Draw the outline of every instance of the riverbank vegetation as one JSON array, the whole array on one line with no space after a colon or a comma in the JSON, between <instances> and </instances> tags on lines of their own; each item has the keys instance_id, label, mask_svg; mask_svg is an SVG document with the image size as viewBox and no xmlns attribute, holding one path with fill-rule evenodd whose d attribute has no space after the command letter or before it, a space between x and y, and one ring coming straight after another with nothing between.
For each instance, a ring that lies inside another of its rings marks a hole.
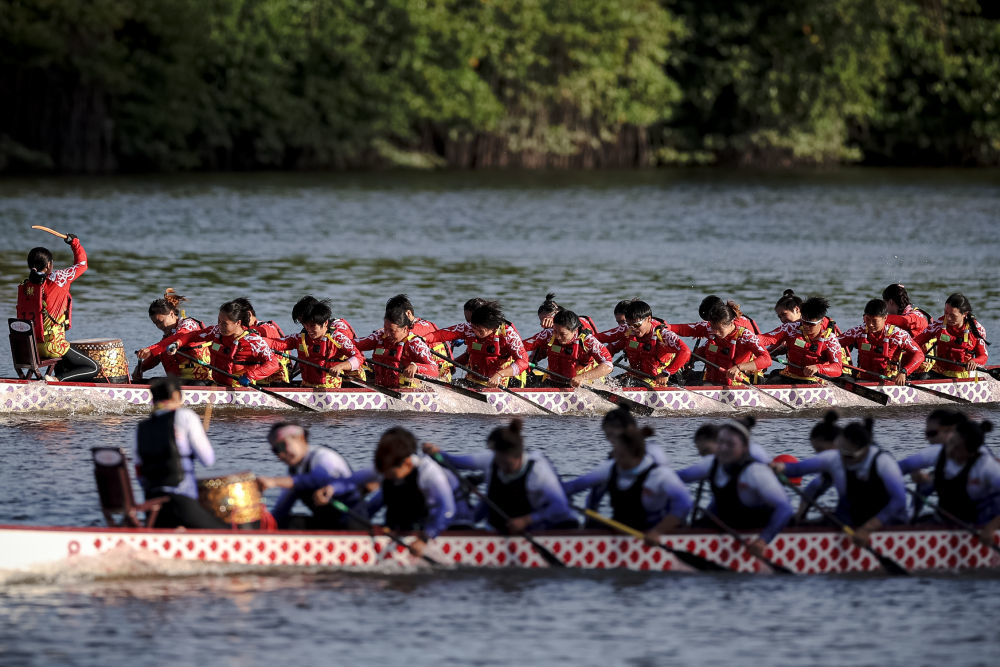
<instances>
[{"instance_id":1,"label":"riverbank vegetation","mask_svg":"<svg viewBox=\"0 0 1000 667\"><path fill-rule=\"evenodd\" d=\"M464 168L623 167L692 164L775 166L841 164L981 166L1000 163L1000 8L983 0L792 0L738 3L725 0L155 0L2 0L0 38L0 170L81 172L278 169L348 169L396 165Z\"/></svg>"}]
</instances>

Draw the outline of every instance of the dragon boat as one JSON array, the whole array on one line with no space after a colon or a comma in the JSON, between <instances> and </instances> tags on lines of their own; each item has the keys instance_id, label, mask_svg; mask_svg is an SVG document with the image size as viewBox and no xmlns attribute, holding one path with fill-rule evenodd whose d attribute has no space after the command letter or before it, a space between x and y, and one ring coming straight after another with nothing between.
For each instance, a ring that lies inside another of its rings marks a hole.
<instances>
[{"instance_id":1,"label":"dragon boat","mask_svg":"<svg viewBox=\"0 0 1000 667\"><path fill-rule=\"evenodd\" d=\"M211 563L247 566L323 568L327 569L408 568L429 566L384 535L375 537L363 532L308 532L245 530L170 530L105 527L56 527L0 525L0 571L15 572L51 567L68 568L98 561L103 557L158 561ZM1000 569L1000 552L980 542L973 534L937 526L904 526L873 533L871 547L913 572L948 572ZM667 550L645 545L642 540L593 531L555 531L535 533L534 538L568 567L583 569L622 568L632 570L689 572L693 571ZM874 573L881 571L877 558L855 546L845 534L824 528L793 528L778 535L769 546L769 559L799 574ZM525 538L503 536L482 531L457 531L444 533L429 544L424 554L440 565L468 568L536 568L551 567ZM761 573L769 571L730 536L690 529L664 537L663 543L671 548L691 552L736 572Z\"/></svg>"},{"instance_id":2,"label":"dragon boat","mask_svg":"<svg viewBox=\"0 0 1000 667\"><path fill-rule=\"evenodd\" d=\"M672 386L653 389L636 387L612 388L609 384L602 392L606 399L586 390L546 389L480 390L485 401L472 400L445 387L429 386L425 389L402 389L398 398L366 388L319 389L307 388L268 388L284 400L252 388L184 387L185 405L212 405L256 409L293 410L296 403L315 411L401 411L447 413L521 414L537 412L536 405L556 414L592 414L613 408L616 395L643 405L663 416L673 413L724 414L739 409L783 411L817 409L829 407L879 407L883 405L843 387L825 381L816 384L764 385L749 387L704 386L685 388ZM0 413L43 412L120 412L147 407L151 399L148 385L41 381L2 379L0 383ZM975 404L1000 403L1000 382L984 372L974 378L915 381L906 386L863 382L856 385L886 396L884 403L889 406L922 406L953 403L942 394Z\"/></svg>"}]
</instances>

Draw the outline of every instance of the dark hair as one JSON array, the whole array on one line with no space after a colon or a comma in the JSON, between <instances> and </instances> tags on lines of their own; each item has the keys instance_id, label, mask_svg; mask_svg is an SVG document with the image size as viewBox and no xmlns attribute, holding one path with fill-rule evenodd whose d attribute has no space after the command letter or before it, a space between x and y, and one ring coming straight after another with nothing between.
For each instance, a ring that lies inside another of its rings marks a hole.
<instances>
[{"instance_id":1,"label":"dark hair","mask_svg":"<svg viewBox=\"0 0 1000 667\"><path fill-rule=\"evenodd\" d=\"M935 421L942 426L954 426L962 422L968 421L968 417L961 411L950 408L937 408L927 416L926 421Z\"/></svg>"},{"instance_id":2,"label":"dark hair","mask_svg":"<svg viewBox=\"0 0 1000 667\"><path fill-rule=\"evenodd\" d=\"M472 312L484 304L488 303L487 300L479 297L475 297L470 299L466 301L463 307L464 311Z\"/></svg>"},{"instance_id":3,"label":"dark hair","mask_svg":"<svg viewBox=\"0 0 1000 667\"><path fill-rule=\"evenodd\" d=\"M297 323L302 321L311 308L314 303L319 301L311 295L306 295L299 300L293 307L291 314L292 320Z\"/></svg>"},{"instance_id":4,"label":"dark hair","mask_svg":"<svg viewBox=\"0 0 1000 667\"><path fill-rule=\"evenodd\" d=\"M734 321L737 315L733 308L720 300L709 307L702 317L710 323L715 324Z\"/></svg>"},{"instance_id":5,"label":"dark hair","mask_svg":"<svg viewBox=\"0 0 1000 667\"><path fill-rule=\"evenodd\" d=\"M494 329L498 328L506 321L499 302L495 301L486 301L471 313L470 323L474 325Z\"/></svg>"},{"instance_id":6,"label":"dark hair","mask_svg":"<svg viewBox=\"0 0 1000 667\"><path fill-rule=\"evenodd\" d=\"M698 312L699 316L702 320L709 320L708 315L712 308L719 304L723 304L723 300L719 297L715 295L709 295L704 298L699 306Z\"/></svg>"},{"instance_id":7,"label":"dark hair","mask_svg":"<svg viewBox=\"0 0 1000 667\"><path fill-rule=\"evenodd\" d=\"M842 437L850 443L855 451L869 446L872 442L874 420L870 417L866 417L863 421L855 421L848 424L843 428L841 433Z\"/></svg>"},{"instance_id":8,"label":"dark hair","mask_svg":"<svg viewBox=\"0 0 1000 667\"><path fill-rule=\"evenodd\" d=\"M602 421L602 428L611 426L621 428L625 428L636 425L636 421L627 406L621 405L605 414Z\"/></svg>"},{"instance_id":9,"label":"dark hair","mask_svg":"<svg viewBox=\"0 0 1000 667\"><path fill-rule=\"evenodd\" d=\"M578 316L572 311L565 309L563 309L555 314L553 321L554 325L565 327L567 329L574 331L578 330L581 326L581 322Z\"/></svg>"},{"instance_id":10,"label":"dark hair","mask_svg":"<svg viewBox=\"0 0 1000 667\"><path fill-rule=\"evenodd\" d=\"M246 309L246 299L236 299L220 305L219 313L223 314L231 321L239 322L245 327L249 326L251 311Z\"/></svg>"},{"instance_id":11,"label":"dark hair","mask_svg":"<svg viewBox=\"0 0 1000 667\"><path fill-rule=\"evenodd\" d=\"M34 247L29 252L27 256L27 265L29 269L33 269L38 272L44 272L53 259L51 251L44 247Z\"/></svg>"},{"instance_id":12,"label":"dark hair","mask_svg":"<svg viewBox=\"0 0 1000 667\"><path fill-rule=\"evenodd\" d=\"M954 308L965 314L972 332L979 338L978 323L974 315L971 303L962 293L953 293L946 299L945 304ZM989 341L984 338L984 342L988 345Z\"/></svg>"},{"instance_id":13,"label":"dark hair","mask_svg":"<svg viewBox=\"0 0 1000 667\"><path fill-rule=\"evenodd\" d=\"M896 303L901 313L907 306L912 305L906 289L902 284L891 284L882 291L882 299L888 302L890 301Z\"/></svg>"},{"instance_id":14,"label":"dark hair","mask_svg":"<svg viewBox=\"0 0 1000 667\"><path fill-rule=\"evenodd\" d=\"M814 426L810 433L810 439L816 439L831 442L841 433L842 429L836 423L839 418L839 413L833 409L824 414L823 420Z\"/></svg>"},{"instance_id":15,"label":"dark hair","mask_svg":"<svg viewBox=\"0 0 1000 667\"><path fill-rule=\"evenodd\" d=\"M644 457L646 453L646 438L654 434L654 430L650 427L646 426L639 427L636 425L631 425L626 427L621 435L620 443L631 457L638 458Z\"/></svg>"},{"instance_id":16,"label":"dark hair","mask_svg":"<svg viewBox=\"0 0 1000 667\"><path fill-rule=\"evenodd\" d=\"M414 310L411 302L406 294L399 294L388 299L385 305L386 311L393 307L400 306L407 310L412 311Z\"/></svg>"},{"instance_id":17,"label":"dark hair","mask_svg":"<svg viewBox=\"0 0 1000 667\"><path fill-rule=\"evenodd\" d=\"M631 303L638 299L633 298L631 299L624 299L619 301L614 308L614 315L624 314Z\"/></svg>"},{"instance_id":18,"label":"dark hair","mask_svg":"<svg viewBox=\"0 0 1000 667\"><path fill-rule=\"evenodd\" d=\"M148 310L148 314L151 318L155 315L166 315L171 314L180 316L178 307L180 303L187 300L186 297L179 295L171 288L167 288L162 298L154 300L150 305Z\"/></svg>"},{"instance_id":19,"label":"dark hair","mask_svg":"<svg viewBox=\"0 0 1000 667\"><path fill-rule=\"evenodd\" d=\"M555 315L564 309L559 304L554 301L555 293L547 293L544 300L537 310L538 316L549 315Z\"/></svg>"},{"instance_id":20,"label":"dark hair","mask_svg":"<svg viewBox=\"0 0 1000 667\"><path fill-rule=\"evenodd\" d=\"M387 307L383 318L390 323L397 326L409 328L411 327L411 321L406 314L408 309L404 306L399 303L392 307Z\"/></svg>"},{"instance_id":21,"label":"dark hair","mask_svg":"<svg viewBox=\"0 0 1000 667\"><path fill-rule=\"evenodd\" d=\"M883 317L888 315L888 309L886 301L879 299L873 299L868 301L865 307L864 312L865 315L876 317Z\"/></svg>"},{"instance_id":22,"label":"dark hair","mask_svg":"<svg viewBox=\"0 0 1000 667\"><path fill-rule=\"evenodd\" d=\"M976 454L984 444L985 434L992 431L993 424L989 420L985 420L978 422L967 420L960 423L955 426L955 433L961 438L965 448L970 454Z\"/></svg>"},{"instance_id":23,"label":"dark hair","mask_svg":"<svg viewBox=\"0 0 1000 667\"><path fill-rule=\"evenodd\" d=\"M411 455L417 452L417 445L415 436L405 428L396 426L389 429L382 434L376 448L374 455L374 462L376 470L380 473L399 466Z\"/></svg>"},{"instance_id":24,"label":"dark hair","mask_svg":"<svg viewBox=\"0 0 1000 667\"><path fill-rule=\"evenodd\" d=\"M715 440L718 434L719 428L715 423L703 423L695 432L693 438L695 442L706 439L711 440Z\"/></svg>"},{"instance_id":25,"label":"dark hair","mask_svg":"<svg viewBox=\"0 0 1000 667\"><path fill-rule=\"evenodd\" d=\"M775 305L775 310L792 310L796 308L801 308L803 301L800 297L796 295L792 289L786 289L778 300Z\"/></svg>"},{"instance_id":26,"label":"dark hair","mask_svg":"<svg viewBox=\"0 0 1000 667\"><path fill-rule=\"evenodd\" d=\"M811 297L801 304L800 308L802 316L805 320L812 321L819 321L826 316L829 306L829 302L824 297Z\"/></svg>"},{"instance_id":27,"label":"dark hair","mask_svg":"<svg viewBox=\"0 0 1000 667\"><path fill-rule=\"evenodd\" d=\"M301 323L317 324L317 325L329 322L333 319L331 306L329 300L315 300L310 306L308 310L300 314L301 318Z\"/></svg>"},{"instance_id":28,"label":"dark hair","mask_svg":"<svg viewBox=\"0 0 1000 667\"><path fill-rule=\"evenodd\" d=\"M296 426L302 429L304 438L308 441L309 429L303 425L297 422L283 421L279 421L270 427L267 437L268 442L270 442L277 431L287 426Z\"/></svg>"},{"instance_id":29,"label":"dark hair","mask_svg":"<svg viewBox=\"0 0 1000 667\"><path fill-rule=\"evenodd\" d=\"M644 319L652 316L651 308L649 304L643 301L636 299L629 303L624 312L625 316L628 321L634 321Z\"/></svg>"},{"instance_id":30,"label":"dark hair","mask_svg":"<svg viewBox=\"0 0 1000 667\"><path fill-rule=\"evenodd\" d=\"M495 452L501 454L505 454L517 456L522 454L524 450L524 442L522 434L523 422L520 418L513 418L508 426L494 428L487 437L487 446Z\"/></svg>"},{"instance_id":31,"label":"dark hair","mask_svg":"<svg viewBox=\"0 0 1000 667\"><path fill-rule=\"evenodd\" d=\"M254 308L251 303L247 297L240 297L232 301L235 303L237 303L243 308L251 315L256 317L256 313Z\"/></svg>"},{"instance_id":32,"label":"dark hair","mask_svg":"<svg viewBox=\"0 0 1000 667\"><path fill-rule=\"evenodd\" d=\"M175 392L181 391L182 383L180 378L172 375L153 378L150 382L150 391L153 402L158 402L170 399Z\"/></svg>"}]
</instances>

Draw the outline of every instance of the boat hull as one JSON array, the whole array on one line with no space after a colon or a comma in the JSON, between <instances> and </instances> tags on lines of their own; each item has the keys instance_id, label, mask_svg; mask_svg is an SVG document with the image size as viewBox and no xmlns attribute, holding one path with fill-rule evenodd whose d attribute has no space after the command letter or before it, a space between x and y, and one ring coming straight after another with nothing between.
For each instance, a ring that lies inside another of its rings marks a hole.
<instances>
[{"instance_id":1,"label":"boat hull","mask_svg":"<svg viewBox=\"0 0 1000 667\"><path fill-rule=\"evenodd\" d=\"M421 567L427 564L385 537L371 538L367 533L347 532L183 531L144 529L7 526L0 526L0 570L11 571L71 564L114 552L118 556L240 565L327 568ZM885 530L872 535L872 547L913 571L962 571L1000 568L1000 556L966 532L919 526ZM647 546L638 539L590 531L555 531L534 536L569 567L584 569L618 569L690 572L689 568L662 549ZM768 556L775 562L801 574L880 572L877 559L854 546L845 534L824 529L801 529L786 530L771 543ZM426 554L440 563L462 567L507 567L536 568L550 567L524 538L500 536L480 531L447 532L429 544ZM664 543L674 548L690 551L733 570L746 573L764 572L765 568L730 537L692 530L664 537Z\"/></svg>"},{"instance_id":2,"label":"boat hull","mask_svg":"<svg viewBox=\"0 0 1000 667\"><path fill-rule=\"evenodd\" d=\"M483 390L487 403L463 397L445 389L403 390L400 400L366 389L274 388L275 392L318 411L400 411L454 413L522 414L536 412L533 402L559 414L594 414L614 408L613 404L590 393L565 389L534 389L514 390L517 396L497 390ZM817 385L762 385L759 389L714 387L639 389L630 387L618 391L621 395L663 413L725 414L734 410L788 411L787 403L797 409L815 409L829 407L872 407L878 404L829 384ZM147 385L28 381L0 379L0 413L71 411L119 412L150 405L150 393ZM255 409L288 410L292 407L252 388L186 387L183 400L189 405L210 404ZM1000 382L984 374L977 378L952 381L922 381L915 384L980 404L1000 402ZM889 396L888 405L895 406L948 404L953 402L911 387L863 383Z\"/></svg>"}]
</instances>

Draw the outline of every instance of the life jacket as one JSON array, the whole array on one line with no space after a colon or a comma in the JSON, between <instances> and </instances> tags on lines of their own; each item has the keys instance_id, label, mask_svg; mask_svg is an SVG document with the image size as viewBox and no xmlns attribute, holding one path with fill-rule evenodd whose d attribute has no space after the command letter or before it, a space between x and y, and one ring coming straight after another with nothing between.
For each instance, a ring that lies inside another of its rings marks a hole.
<instances>
[{"instance_id":1,"label":"life jacket","mask_svg":"<svg viewBox=\"0 0 1000 667\"><path fill-rule=\"evenodd\" d=\"M663 358L658 357L656 351L657 343L664 344L661 327L654 324L652 335L645 339L639 339L636 335L631 335L626 338L625 353L631 367L651 375L660 375L671 363L677 354L674 352L667 353Z\"/></svg>"},{"instance_id":2,"label":"life jacket","mask_svg":"<svg viewBox=\"0 0 1000 667\"><path fill-rule=\"evenodd\" d=\"M584 315L578 316L580 322L582 331L593 335L599 331L595 322L590 316Z\"/></svg>"},{"instance_id":3,"label":"life jacket","mask_svg":"<svg viewBox=\"0 0 1000 667\"><path fill-rule=\"evenodd\" d=\"M39 285L27 279L19 284L16 310L17 318L31 320L34 324L36 339L38 343L40 356L44 358L60 358L69 351L70 345L65 336L65 332L71 327L72 297L67 293L67 303L65 312L54 315L48 311L45 299L45 286L48 276Z\"/></svg>"},{"instance_id":4,"label":"life jacket","mask_svg":"<svg viewBox=\"0 0 1000 667\"><path fill-rule=\"evenodd\" d=\"M800 325L798 334L787 345L786 355L791 363L801 367L822 363L822 356L827 346L826 338L834 333L833 326L828 325L814 340L802 333ZM814 376L805 376L798 373L801 369L794 366L787 366L780 374L797 379L812 382L820 382L821 378Z\"/></svg>"},{"instance_id":5,"label":"life jacket","mask_svg":"<svg viewBox=\"0 0 1000 667\"><path fill-rule=\"evenodd\" d=\"M392 530L418 530L422 528L427 520L429 512L425 497L418 484L418 469L415 465L413 469L403 480L397 483L389 480L383 480L381 488L386 509L385 522L386 526Z\"/></svg>"},{"instance_id":6,"label":"life jacket","mask_svg":"<svg viewBox=\"0 0 1000 667\"><path fill-rule=\"evenodd\" d=\"M951 479L946 478L945 474L946 454L943 445L935 465L933 483L938 498L940 507L960 519L969 523L976 523L978 511L977 504L968 494L968 481L971 469L983 452L978 452L976 456L969 459L963 467L958 475Z\"/></svg>"},{"instance_id":7,"label":"life jacket","mask_svg":"<svg viewBox=\"0 0 1000 667\"><path fill-rule=\"evenodd\" d=\"M160 414L155 414L138 425L137 444L138 454L142 461L141 472L145 485L147 495L162 487L176 487L182 482L184 475L181 457L176 444L174 427L175 411L171 410Z\"/></svg>"},{"instance_id":8,"label":"life jacket","mask_svg":"<svg viewBox=\"0 0 1000 667\"><path fill-rule=\"evenodd\" d=\"M328 333L316 340L310 340L305 332L299 334L299 343L296 351L304 360L319 364L329 361L338 362L350 359L351 355L344 351L343 347ZM324 371L302 363L300 369L303 385L312 387L333 388L338 388L342 386L342 377Z\"/></svg>"},{"instance_id":9,"label":"life jacket","mask_svg":"<svg viewBox=\"0 0 1000 667\"><path fill-rule=\"evenodd\" d=\"M504 359L501 355L502 340L506 335L508 326L514 326L505 323L500 325L494 333L493 337L484 341L479 339L471 339L467 341L469 357L468 366L487 379L497 372L513 364L513 359ZM503 386L505 386L513 379L519 380L523 387L527 374L523 371L512 378L504 378ZM488 382L484 379L470 375L465 378L466 381L484 385Z\"/></svg>"},{"instance_id":10,"label":"life jacket","mask_svg":"<svg viewBox=\"0 0 1000 667\"><path fill-rule=\"evenodd\" d=\"M211 380L211 372L208 368L179 355L161 354L160 361L166 374L173 375L183 379L198 380ZM210 363L211 357L209 350L211 343L205 342L188 345L179 349L205 363ZM177 324L171 332L162 336L166 338L180 331L185 322L190 322L196 325L194 329L205 329L205 324L193 318L187 318L182 312Z\"/></svg>"},{"instance_id":11,"label":"life jacket","mask_svg":"<svg viewBox=\"0 0 1000 667\"><path fill-rule=\"evenodd\" d=\"M316 488L303 488L294 490L296 498L309 508L315 520L314 528L321 530L341 530L347 528L350 518L335 508L332 504L318 505L313 498ZM301 475L308 475L314 468L315 460L320 448L310 445L310 449L302 463L297 466L288 466L288 476ZM362 500L361 493L355 489L343 494L335 495L333 499L339 501L353 510Z\"/></svg>"},{"instance_id":12,"label":"life jacket","mask_svg":"<svg viewBox=\"0 0 1000 667\"><path fill-rule=\"evenodd\" d=\"M428 347L434 352L441 356L435 357L439 373L438 377L447 382L450 382L454 365L446 359L453 359L452 346L447 340L433 344L427 343ZM438 330L437 325L432 322L416 317L411 326L411 333L421 338L427 334ZM414 383L408 382L405 386L411 385ZM442 355L445 359L441 359Z\"/></svg>"},{"instance_id":13,"label":"life jacket","mask_svg":"<svg viewBox=\"0 0 1000 667\"><path fill-rule=\"evenodd\" d=\"M406 347L407 342L417 337L411 332L404 340L390 347L383 343L373 350L372 360L388 365L400 370L404 367L402 360ZM419 380L404 377L399 372L378 366L373 364L376 384L385 387L411 387L418 386Z\"/></svg>"},{"instance_id":14,"label":"life jacket","mask_svg":"<svg viewBox=\"0 0 1000 667\"><path fill-rule=\"evenodd\" d=\"M721 521L733 528L745 530L756 530L766 527L770 520L773 513L773 508L767 507L749 507L740 500L738 492L740 476L747 467L755 462L748 456L731 475L728 483L723 486L718 486L715 481L716 473L720 464L717 458L713 461L708 477L715 502L715 513Z\"/></svg>"},{"instance_id":15,"label":"life jacket","mask_svg":"<svg viewBox=\"0 0 1000 667\"><path fill-rule=\"evenodd\" d=\"M248 330L262 337L266 340L270 338L275 339L286 337L284 333L278 324L273 321L259 321L251 327L248 327ZM291 360L287 357L278 354L279 369L270 376L260 381L259 384L269 384L282 383L286 384L290 382L290 368Z\"/></svg>"},{"instance_id":16,"label":"life jacket","mask_svg":"<svg viewBox=\"0 0 1000 667\"><path fill-rule=\"evenodd\" d=\"M877 465L878 458L885 453L880 450L872 460L868 480L861 480L856 473L845 466L847 504L852 527L857 528L879 513L889 503L889 495L884 483L878 472Z\"/></svg>"},{"instance_id":17,"label":"life jacket","mask_svg":"<svg viewBox=\"0 0 1000 667\"><path fill-rule=\"evenodd\" d=\"M737 341L749 330L742 326L737 326L732 334L723 339L712 336L707 340L700 353L707 360L719 366L722 370L717 369L706 363L703 373L703 380L710 382L717 382L725 386L730 383L725 371L736 364ZM754 373L742 374L742 378L748 380L752 378L760 379L762 372ZM753 354L746 361L753 359Z\"/></svg>"},{"instance_id":18,"label":"life jacket","mask_svg":"<svg viewBox=\"0 0 1000 667\"><path fill-rule=\"evenodd\" d=\"M636 529L645 531L650 528L648 516L642 501L644 485L648 477L657 464L654 463L636 477L633 483L627 489L620 489L618 483L619 467L616 462L612 467L608 485L608 491L613 512L612 519Z\"/></svg>"},{"instance_id":19,"label":"life jacket","mask_svg":"<svg viewBox=\"0 0 1000 667\"><path fill-rule=\"evenodd\" d=\"M964 366L969 360L975 358L975 351L978 345L979 338L972 330L970 323L967 319L959 336L952 335L942 322L942 328L935 339L929 341L930 345L936 348L936 356L951 359L951 363L933 360L933 371L952 378L966 378L971 376Z\"/></svg>"},{"instance_id":20,"label":"life jacket","mask_svg":"<svg viewBox=\"0 0 1000 667\"><path fill-rule=\"evenodd\" d=\"M881 340L873 343L869 335L858 345L858 366L864 369L889 376L893 375L898 371L899 360L894 358L898 346L892 343L891 338L899 328L895 326L886 324Z\"/></svg>"},{"instance_id":21,"label":"life jacket","mask_svg":"<svg viewBox=\"0 0 1000 667\"><path fill-rule=\"evenodd\" d=\"M509 518L517 518L531 514L533 510L527 492L526 483L536 461L529 460L519 476L507 482L503 482L499 477L498 467L495 461L491 463L490 481L487 491L487 498ZM488 521L499 533L507 533L507 521L491 506L489 510Z\"/></svg>"},{"instance_id":22,"label":"life jacket","mask_svg":"<svg viewBox=\"0 0 1000 667\"><path fill-rule=\"evenodd\" d=\"M597 362L592 359L585 365L580 366L578 359L585 354L585 344L588 333L580 333L570 345L561 345L555 342L554 336L548 340L548 368L553 372L568 378L572 378L576 376L589 371L597 367Z\"/></svg>"}]
</instances>

